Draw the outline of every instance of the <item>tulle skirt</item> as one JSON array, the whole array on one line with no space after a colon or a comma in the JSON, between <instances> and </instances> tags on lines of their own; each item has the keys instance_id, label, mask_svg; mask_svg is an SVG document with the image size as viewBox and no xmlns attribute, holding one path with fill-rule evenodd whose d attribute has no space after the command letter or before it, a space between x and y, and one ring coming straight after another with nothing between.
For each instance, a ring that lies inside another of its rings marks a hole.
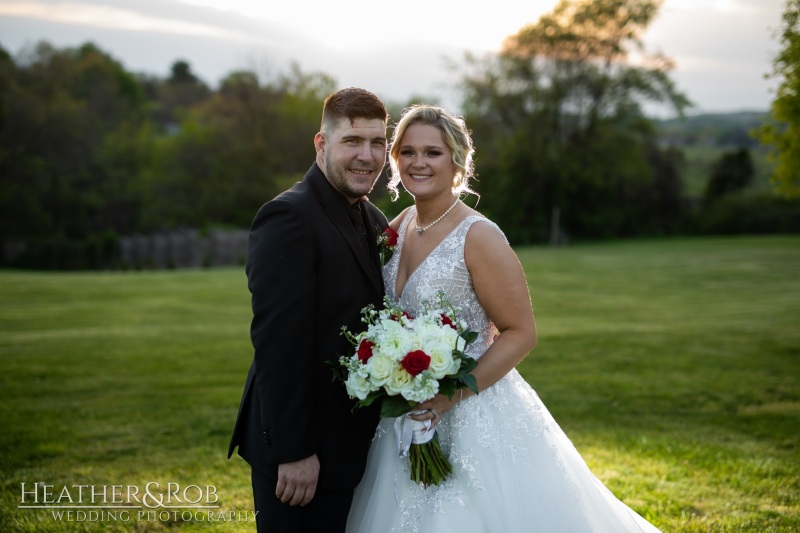
<instances>
[{"instance_id":1,"label":"tulle skirt","mask_svg":"<svg viewBox=\"0 0 800 533\"><path fill-rule=\"evenodd\" d=\"M469 533L490 532L503 533L658 532L656 528L615 497L591 472L572 444L544 406L533 389L514 370L492 387L459 403L443 417L437 428L442 450L452 464L454 472L443 484L425 488L410 481L407 458L400 460L393 428L394 419L382 419L371 447L364 477L357 488L348 521L347 532L378 533Z\"/></svg>"}]
</instances>

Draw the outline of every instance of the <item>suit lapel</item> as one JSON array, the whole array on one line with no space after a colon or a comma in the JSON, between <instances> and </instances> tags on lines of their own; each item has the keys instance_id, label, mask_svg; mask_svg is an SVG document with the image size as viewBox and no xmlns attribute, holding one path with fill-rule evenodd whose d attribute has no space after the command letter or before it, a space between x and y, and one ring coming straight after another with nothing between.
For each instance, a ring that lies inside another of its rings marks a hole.
<instances>
[{"instance_id":1,"label":"suit lapel","mask_svg":"<svg viewBox=\"0 0 800 533\"><path fill-rule=\"evenodd\" d=\"M383 292L383 282L379 267L364 250L350 220L341 203L334 188L330 185L318 166L314 164L306 177L316 192L326 216L342 235L361 268L379 294ZM368 214L366 220L368 221L367 230L368 234L374 243L375 229L369 226L373 223Z\"/></svg>"}]
</instances>

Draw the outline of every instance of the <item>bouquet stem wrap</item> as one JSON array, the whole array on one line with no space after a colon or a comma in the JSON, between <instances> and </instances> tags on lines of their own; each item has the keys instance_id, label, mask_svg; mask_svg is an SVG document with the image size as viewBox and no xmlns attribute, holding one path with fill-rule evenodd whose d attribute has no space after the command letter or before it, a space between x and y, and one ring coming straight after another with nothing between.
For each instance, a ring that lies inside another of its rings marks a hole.
<instances>
[{"instance_id":1,"label":"bouquet stem wrap","mask_svg":"<svg viewBox=\"0 0 800 533\"><path fill-rule=\"evenodd\" d=\"M394 424L394 429L398 444L398 456L402 458L406 457L409 453L411 446L424 444L432 440L435 432L429 431L431 424L431 420L419 421L413 419L408 416L410 414L422 414L426 411L413 411L409 413L396 418Z\"/></svg>"},{"instance_id":2,"label":"bouquet stem wrap","mask_svg":"<svg viewBox=\"0 0 800 533\"><path fill-rule=\"evenodd\" d=\"M443 482L452 471L452 467L442 451L435 430L430 432L431 420L421 421L414 420L406 414L395 419L394 429L398 444L398 455L401 459L409 455L411 480L426 487L430 485L437 485ZM413 411L409 414L420 414L426 411Z\"/></svg>"}]
</instances>

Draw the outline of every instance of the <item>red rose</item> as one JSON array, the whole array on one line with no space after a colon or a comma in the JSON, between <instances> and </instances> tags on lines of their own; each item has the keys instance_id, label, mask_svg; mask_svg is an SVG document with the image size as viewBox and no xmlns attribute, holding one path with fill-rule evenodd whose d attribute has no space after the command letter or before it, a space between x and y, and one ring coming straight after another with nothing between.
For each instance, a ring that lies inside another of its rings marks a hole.
<instances>
[{"instance_id":1,"label":"red rose","mask_svg":"<svg viewBox=\"0 0 800 533\"><path fill-rule=\"evenodd\" d=\"M372 356L373 354L372 350L375 344L367 339L362 339L362 340L357 350L357 354L358 358L362 363L366 363Z\"/></svg>"},{"instance_id":2,"label":"red rose","mask_svg":"<svg viewBox=\"0 0 800 533\"><path fill-rule=\"evenodd\" d=\"M430 364L430 356L421 350L415 350L407 354L401 362L401 365L410 375L415 376L428 369Z\"/></svg>"},{"instance_id":3,"label":"red rose","mask_svg":"<svg viewBox=\"0 0 800 533\"><path fill-rule=\"evenodd\" d=\"M445 325L449 325L452 329L457 330L457 327L453 322L447 315L443 314L441 314L442 324Z\"/></svg>"},{"instance_id":4,"label":"red rose","mask_svg":"<svg viewBox=\"0 0 800 533\"><path fill-rule=\"evenodd\" d=\"M393 314L392 316L391 314L391 319L395 321L399 321L401 317L401 315L396 315L398 314ZM413 317L405 311L404 312L403 310L402 315L403 316L410 320L414 318Z\"/></svg>"},{"instance_id":5,"label":"red rose","mask_svg":"<svg viewBox=\"0 0 800 533\"><path fill-rule=\"evenodd\" d=\"M383 232L384 241L388 247L396 247L398 239L398 234L392 227L387 227Z\"/></svg>"}]
</instances>

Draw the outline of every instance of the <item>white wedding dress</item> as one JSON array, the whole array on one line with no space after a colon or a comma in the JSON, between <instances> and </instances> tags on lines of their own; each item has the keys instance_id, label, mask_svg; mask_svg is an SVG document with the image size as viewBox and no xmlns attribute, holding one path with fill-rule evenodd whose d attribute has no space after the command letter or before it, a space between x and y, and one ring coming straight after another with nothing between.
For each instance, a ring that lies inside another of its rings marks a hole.
<instances>
[{"instance_id":1,"label":"white wedding dress","mask_svg":"<svg viewBox=\"0 0 800 533\"><path fill-rule=\"evenodd\" d=\"M436 428L442 449L455 471L442 485L425 488L410 481L407 458L399 459L392 418L381 420L370 450L365 476L356 490L348 521L347 531L367 533L469 533L488 532L505 533L654 532L658 530L615 497L591 472L570 441L549 413L537 395L514 369L496 384L461 402L444 415ZM495 224L482 217L472 215L460 223L410 276L399 299L402 308L413 312L421 308L421 301L433 299L437 291L443 290L451 302L460 309L459 315L480 337L466 348L468 354L478 360L491 344L497 332L478 301L464 259L464 240L473 223ZM413 206L401 225L396 251L383 270L386 293L395 299L395 282L407 224L414 216Z\"/></svg>"}]
</instances>

